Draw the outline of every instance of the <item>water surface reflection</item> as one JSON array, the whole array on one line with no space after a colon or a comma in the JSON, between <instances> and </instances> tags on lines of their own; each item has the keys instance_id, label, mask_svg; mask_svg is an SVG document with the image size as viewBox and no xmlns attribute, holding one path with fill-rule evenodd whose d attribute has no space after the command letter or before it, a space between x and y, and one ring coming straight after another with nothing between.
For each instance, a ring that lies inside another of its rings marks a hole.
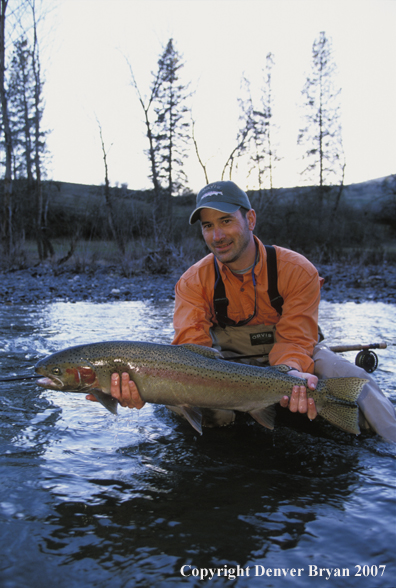
<instances>
[{"instance_id":1,"label":"water surface reflection","mask_svg":"<svg viewBox=\"0 0 396 588\"><path fill-rule=\"evenodd\" d=\"M239 586L329 586L325 578L308 578L309 565L349 568L351 576L342 580L342 586L394 587L395 449L371 435L354 438L324 423L300 421L289 426L281 422L273 434L242 416L236 426L222 430L209 430L200 438L188 424L180 423L162 407L146 406L139 414L122 408L116 418L98 405L86 402L82 395L42 391L33 383L14 383L1 386L0 455L1 582L3 586L21 588L55 584L60 587L105 587L201 585L200 579L181 577L180 567L188 564L198 567L217 567L226 565L305 568L301 578L240 577L233 582ZM39 357L69 345L109 339L134 339L167 343L171 342L173 303L122 302L96 305L84 302L73 304L57 303L39 307L3 307L0 312L0 331L3 343L0 353L0 374L7 375L31 368ZM394 307L382 304L328 304L322 304L320 322L331 343L348 342L395 341L396 328ZM396 404L394 349L390 347L381 352L377 377L386 392ZM355 565L387 565L385 577L354 577ZM221 577L213 581L218 586L229 585L231 580Z\"/></svg>"}]
</instances>

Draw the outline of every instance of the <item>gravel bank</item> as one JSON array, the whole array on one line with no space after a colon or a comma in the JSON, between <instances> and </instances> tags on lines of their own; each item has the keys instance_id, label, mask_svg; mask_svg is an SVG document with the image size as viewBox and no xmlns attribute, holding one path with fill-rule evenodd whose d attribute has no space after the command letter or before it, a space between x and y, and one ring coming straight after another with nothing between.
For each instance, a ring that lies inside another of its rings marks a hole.
<instances>
[{"instance_id":1,"label":"gravel bank","mask_svg":"<svg viewBox=\"0 0 396 588\"><path fill-rule=\"evenodd\" d=\"M178 278L177 274L166 276L143 274L129 278L123 277L115 270L99 270L92 273L79 273L66 272L55 275L50 266L42 266L34 268L10 272L0 272L0 303L11 304L35 304L53 301L90 301L98 303L120 300L174 300L174 287ZM335 302L372 300L396 304L396 266L389 265L358 267L342 264L318 264L319 273L325 278L325 284L322 290L322 299Z\"/></svg>"}]
</instances>

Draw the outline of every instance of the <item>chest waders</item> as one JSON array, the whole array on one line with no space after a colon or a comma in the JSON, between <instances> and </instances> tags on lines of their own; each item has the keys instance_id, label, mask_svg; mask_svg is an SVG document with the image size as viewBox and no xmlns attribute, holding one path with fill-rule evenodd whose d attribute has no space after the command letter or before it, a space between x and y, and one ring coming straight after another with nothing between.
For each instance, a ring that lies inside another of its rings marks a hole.
<instances>
[{"instance_id":1,"label":"chest waders","mask_svg":"<svg viewBox=\"0 0 396 588\"><path fill-rule=\"evenodd\" d=\"M212 326L210 330L214 348L218 349L226 357L232 357L236 355L255 355L259 357L241 359L240 362L261 366L269 365L268 355L276 341L276 325L248 325L247 323L253 318L254 314L243 321L236 323L227 317L228 300L226 296L224 285L216 258L214 258L215 272L214 299L213 297L214 309L218 324ZM274 247L266 245L267 259L268 293L271 304L278 314L282 315L283 298L279 294L277 283L277 265L276 252ZM256 286L254 271L256 260L252 270L252 277L255 290Z\"/></svg>"}]
</instances>

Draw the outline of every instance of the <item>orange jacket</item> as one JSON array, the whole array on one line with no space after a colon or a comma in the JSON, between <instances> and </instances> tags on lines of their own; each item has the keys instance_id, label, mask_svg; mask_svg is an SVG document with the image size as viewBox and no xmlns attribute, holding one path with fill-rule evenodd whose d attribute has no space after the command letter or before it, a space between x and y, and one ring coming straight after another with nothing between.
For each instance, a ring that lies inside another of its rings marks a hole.
<instances>
[{"instance_id":1,"label":"orange jacket","mask_svg":"<svg viewBox=\"0 0 396 588\"><path fill-rule=\"evenodd\" d=\"M306 258L295 252L276 246L278 274L278 290L284 300L282 317L275 311L270 303L267 291L268 284L265 246L255 237L256 242L259 247L259 260L255 268L257 296L257 313L248 324L253 325L263 324L268 325L276 324L276 341L269 355L270 365L286 364L303 372L313 373L312 353L318 339L318 309L320 298L320 288L324 280L320 278L316 269ZM217 322L215 317L213 303L215 275L213 254L210 254L191 267L182 275L176 286L174 321L175 336L172 344L192 343L212 347L212 341L209 330ZM222 263L218 262L229 303L227 310L228 316L236 322L247 318L254 310L254 288L251 272L237 277Z\"/></svg>"}]
</instances>

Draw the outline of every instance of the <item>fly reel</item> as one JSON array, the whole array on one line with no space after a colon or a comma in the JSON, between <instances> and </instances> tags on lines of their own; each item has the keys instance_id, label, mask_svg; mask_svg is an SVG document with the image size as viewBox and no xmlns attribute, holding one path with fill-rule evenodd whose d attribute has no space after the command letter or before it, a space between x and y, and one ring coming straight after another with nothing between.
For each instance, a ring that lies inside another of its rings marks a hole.
<instances>
[{"instance_id":1,"label":"fly reel","mask_svg":"<svg viewBox=\"0 0 396 588\"><path fill-rule=\"evenodd\" d=\"M377 369L378 365L378 358L376 354L371 349L387 349L387 342L379 343L364 345L355 344L347 345L339 345L330 347L331 351L336 353L350 351L359 351L355 359L355 364L359 367L363 368L367 373L372 373Z\"/></svg>"},{"instance_id":2,"label":"fly reel","mask_svg":"<svg viewBox=\"0 0 396 588\"><path fill-rule=\"evenodd\" d=\"M377 369L378 365L378 357L374 351L366 349L359 352L356 356L355 360L355 364L359 367L363 368L367 373L372 373Z\"/></svg>"}]
</instances>

